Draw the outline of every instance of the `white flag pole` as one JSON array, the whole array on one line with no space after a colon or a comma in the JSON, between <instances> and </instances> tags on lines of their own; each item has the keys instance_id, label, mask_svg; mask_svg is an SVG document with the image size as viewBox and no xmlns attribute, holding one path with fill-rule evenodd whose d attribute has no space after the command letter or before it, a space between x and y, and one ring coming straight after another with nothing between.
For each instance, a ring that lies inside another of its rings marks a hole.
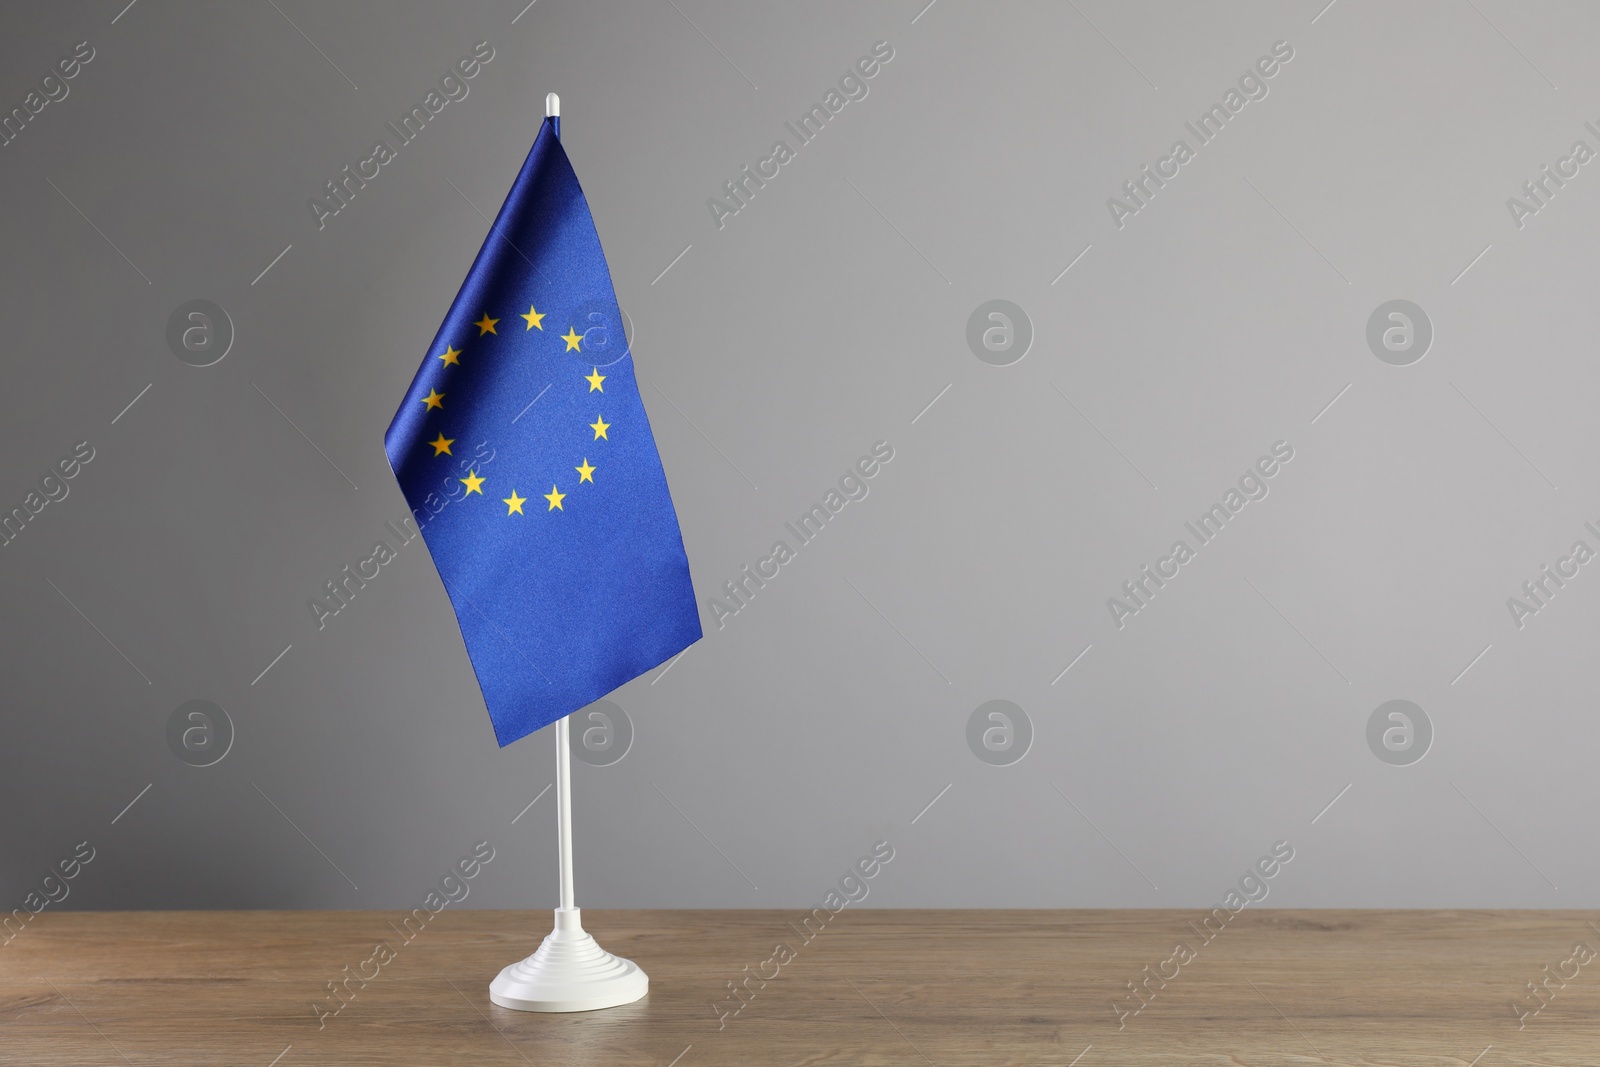
<instances>
[{"instance_id":1,"label":"white flag pole","mask_svg":"<svg viewBox=\"0 0 1600 1067\"><path fill-rule=\"evenodd\" d=\"M572 850L570 775L570 738L569 717L564 717L556 722L557 764L557 799L560 885L560 909L576 912Z\"/></svg>"},{"instance_id":2,"label":"white flag pole","mask_svg":"<svg viewBox=\"0 0 1600 1067\"><path fill-rule=\"evenodd\" d=\"M554 912L554 928L534 954L503 969L490 985L490 1000L503 1007L524 1011L563 1012L595 1010L634 1002L648 994L648 976L632 961L616 957L602 949L582 927L580 911L575 903L572 845L570 770L570 728L567 716L556 722L557 766L557 808L559 849L560 905ZM546 117L556 119L559 136L559 97L552 92L546 98Z\"/></svg>"}]
</instances>

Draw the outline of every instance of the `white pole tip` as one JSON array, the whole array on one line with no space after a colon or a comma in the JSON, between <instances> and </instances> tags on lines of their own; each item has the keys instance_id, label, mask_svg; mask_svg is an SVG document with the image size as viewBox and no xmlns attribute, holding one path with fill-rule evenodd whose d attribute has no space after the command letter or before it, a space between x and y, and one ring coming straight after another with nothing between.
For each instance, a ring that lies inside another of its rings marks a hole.
<instances>
[{"instance_id":1,"label":"white pole tip","mask_svg":"<svg viewBox=\"0 0 1600 1067\"><path fill-rule=\"evenodd\" d=\"M559 117L560 113L560 99L557 93L548 93L546 99L546 117Z\"/></svg>"}]
</instances>

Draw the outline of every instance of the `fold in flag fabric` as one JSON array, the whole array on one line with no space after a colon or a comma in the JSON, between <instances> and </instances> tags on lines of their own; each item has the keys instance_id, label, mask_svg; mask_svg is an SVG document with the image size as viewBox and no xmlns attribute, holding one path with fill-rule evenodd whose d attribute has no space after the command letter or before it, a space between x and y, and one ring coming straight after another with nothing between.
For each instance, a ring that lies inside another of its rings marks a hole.
<instances>
[{"instance_id":1,"label":"fold in flag fabric","mask_svg":"<svg viewBox=\"0 0 1600 1067\"><path fill-rule=\"evenodd\" d=\"M448 594L501 747L575 711L679 653L703 636L681 533L639 390L609 271L585 197L561 144L555 120L547 119L385 437L385 451Z\"/></svg>"}]
</instances>

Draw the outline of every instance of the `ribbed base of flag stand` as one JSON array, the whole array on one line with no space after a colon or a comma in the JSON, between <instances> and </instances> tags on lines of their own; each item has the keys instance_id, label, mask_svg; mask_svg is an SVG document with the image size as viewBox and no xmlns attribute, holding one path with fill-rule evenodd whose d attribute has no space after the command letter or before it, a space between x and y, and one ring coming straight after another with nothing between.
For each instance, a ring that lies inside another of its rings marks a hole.
<instances>
[{"instance_id":1,"label":"ribbed base of flag stand","mask_svg":"<svg viewBox=\"0 0 1600 1067\"><path fill-rule=\"evenodd\" d=\"M580 909L555 909L555 927L532 956L504 968L490 985L490 1000L499 1006L524 1011L557 1012L589 1011L631 1003L648 993L648 977L636 964L605 951L581 926Z\"/></svg>"}]
</instances>

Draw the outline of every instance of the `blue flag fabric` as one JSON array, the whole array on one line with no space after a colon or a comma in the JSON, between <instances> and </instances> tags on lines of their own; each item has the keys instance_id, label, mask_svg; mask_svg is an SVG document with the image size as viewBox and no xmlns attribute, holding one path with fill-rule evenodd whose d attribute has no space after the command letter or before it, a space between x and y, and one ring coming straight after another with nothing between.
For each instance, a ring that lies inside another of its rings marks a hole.
<instances>
[{"instance_id":1,"label":"blue flag fabric","mask_svg":"<svg viewBox=\"0 0 1600 1067\"><path fill-rule=\"evenodd\" d=\"M609 271L586 200L561 144L555 120L547 119L385 437L386 454L448 592L501 747L571 713L679 653L703 636L680 530L641 398Z\"/></svg>"}]
</instances>

